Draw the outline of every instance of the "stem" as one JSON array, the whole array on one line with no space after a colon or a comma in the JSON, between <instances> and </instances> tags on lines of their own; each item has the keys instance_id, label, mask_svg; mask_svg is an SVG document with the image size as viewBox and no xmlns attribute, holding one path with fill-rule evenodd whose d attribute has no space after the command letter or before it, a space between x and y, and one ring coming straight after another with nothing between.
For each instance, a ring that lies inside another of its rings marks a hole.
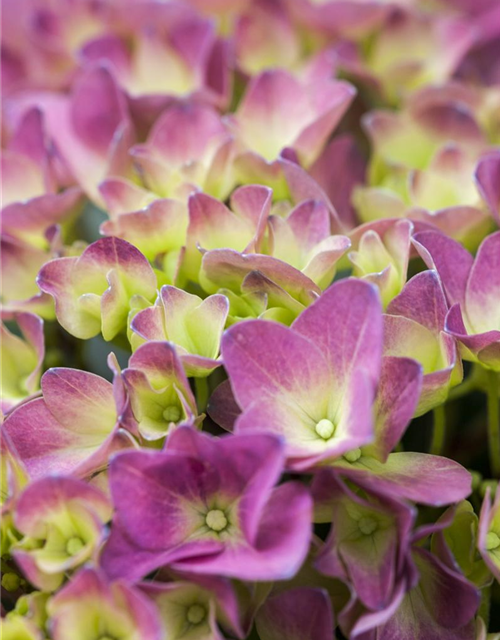
<instances>
[{"instance_id":1,"label":"stem","mask_svg":"<svg viewBox=\"0 0 500 640\"><path fill-rule=\"evenodd\" d=\"M477 377L473 371L466 380L456 387L450 390L448 397L448 401L453 401L460 398L477 389L479 386Z\"/></svg>"},{"instance_id":2,"label":"stem","mask_svg":"<svg viewBox=\"0 0 500 640\"><path fill-rule=\"evenodd\" d=\"M434 421L432 438L430 450L430 453L434 455L440 455L442 452L444 444L446 431L446 422L445 405L442 404L433 409L433 417Z\"/></svg>"},{"instance_id":3,"label":"stem","mask_svg":"<svg viewBox=\"0 0 500 640\"><path fill-rule=\"evenodd\" d=\"M208 402L209 392L207 379L206 377L200 378L196 377L195 380L195 388L197 405L199 413L203 413L205 410Z\"/></svg>"},{"instance_id":4,"label":"stem","mask_svg":"<svg viewBox=\"0 0 500 640\"><path fill-rule=\"evenodd\" d=\"M479 608L478 613L478 617L481 617L485 625L486 629L488 629L489 625L490 612L491 594L491 586L487 586L482 589L481 595L481 599Z\"/></svg>"},{"instance_id":5,"label":"stem","mask_svg":"<svg viewBox=\"0 0 500 640\"><path fill-rule=\"evenodd\" d=\"M487 396L488 418L488 437L490 465L492 476L496 478L500 477L500 417L499 386L500 383L498 373L489 369L487 372Z\"/></svg>"}]
</instances>

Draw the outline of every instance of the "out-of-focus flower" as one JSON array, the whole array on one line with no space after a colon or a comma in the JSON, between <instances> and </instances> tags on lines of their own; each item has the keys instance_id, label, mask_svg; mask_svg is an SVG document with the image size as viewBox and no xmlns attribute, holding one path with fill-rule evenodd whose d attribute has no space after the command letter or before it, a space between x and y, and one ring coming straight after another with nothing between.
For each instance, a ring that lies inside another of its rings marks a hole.
<instances>
[{"instance_id":1,"label":"out-of-focus flower","mask_svg":"<svg viewBox=\"0 0 500 640\"><path fill-rule=\"evenodd\" d=\"M37 281L42 291L51 294L55 301L57 318L61 325L70 333L81 339L88 339L102 332L104 340L111 340L126 327L127 318L131 308L148 306L156 296L157 281L155 273L144 256L134 246L118 238L111 237L98 240L84 250L82 256L60 258L47 262L40 271Z\"/></svg>"},{"instance_id":2,"label":"out-of-focus flower","mask_svg":"<svg viewBox=\"0 0 500 640\"><path fill-rule=\"evenodd\" d=\"M388 102L396 103L407 94L427 84L441 84L449 79L473 43L474 34L470 24L462 18L401 9L392 9L381 27L373 36L369 47L356 46L351 41L343 42L337 47L338 65L352 77L376 91Z\"/></svg>"},{"instance_id":3,"label":"out-of-focus flower","mask_svg":"<svg viewBox=\"0 0 500 640\"><path fill-rule=\"evenodd\" d=\"M420 254L429 267L436 268L451 307L446 317L445 330L458 341L462 357L467 360L471 360L495 371L500 371L500 232L493 233L482 242L475 259L458 243L442 234L432 231L415 234L415 244Z\"/></svg>"},{"instance_id":4,"label":"out-of-focus flower","mask_svg":"<svg viewBox=\"0 0 500 640\"><path fill-rule=\"evenodd\" d=\"M45 352L43 326L43 321L35 315L29 313L9 314L3 312L3 321L14 320L21 331L21 337L11 332L3 322L0 327L1 383L2 411L6 412L28 396L35 393L39 388L40 375Z\"/></svg>"},{"instance_id":5,"label":"out-of-focus flower","mask_svg":"<svg viewBox=\"0 0 500 640\"><path fill-rule=\"evenodd\" d=\"M348 254L349 259L353 265L353 274L375 284L379 289L384 310L392 299L400 293L406 281L411 244L410 240L413 230L413 224L408 220L395 220L384 229L377 231L377 227L371 228L370 224L358 227L351 235L351 239L355 244L355 249Z\"/></svg>"},{"instance_id":6,"label":"out-of-focus flower","mask_svg":"<svg viewBox=\"0 0 500 640\"><path fill-rule=\"evenodd\" d=\"M488 487L483 503L479 520L478 536L477 545L483 559L486 564L496 579L500 582L500 492L497 488L492 505L492 498L490 489Z\"/></svg>"},{"instance_id":7,"label":"out-of-focus flower","mask_svg":"<svg viewBox=\"0 0 500 640\"><path fill-rule=\"evenodd\" d=\"M162 110L176 99L189 97L199 101L224 106L228 100L229 84L228 53L226 44L218 38L213 22L205 19L181 3L131 3L126 15L122 15L128 35L110 33L87 42L82 49L82 58L86 65L105 65L111 69L121 87L129 95L133 112L143 124L148 124L157 117Z\"/></svg>"},{"instance_id":8,"label":"out-of-focus flower","mask_svg":"<svg viewBox=\"0 0 500 640\"><path fill-rule=\"evenodd\" d=\"M1 628L3 640L43 640L42 631L29 621L22 617L18 616L10 616L1 620Z\"/></svg>"},{"instance_id":9,"label":"out-of-focus flower","mask_svg":"<svg viewBox=\"0 0 500 640\"><path fill-rule=\"evenodd\" d=\"M457 352L457 345L455 339L445 332L445 323L448 307L438 276L434 271L425 271L414 276L406 285L401 293L389 304L384 320L384 354L392 356L412 357L423 366L423 383L419 402L415 414L420 415L445 402L451 387L460 383L463 377L462 364Z\"/></svg>"},{"instance_id":10,"label":"out-of-focus flower","mask_svg":"<svg viewBox=\"0 0 500 640\"><path fill-rule=\"evenodd\" d=\"M13 556L25 575L32 584L41 589L52 591L58 588L64 579L65 573L76 568L95 555L102 540L104 531L103 526L111 517L112 507L108 499L100 492L80 480L58 476L49 476L31 484L23 491L16 502L14 517L15 527L24 536L13 548Z\"/></svg>"},{"instance_id":11,"label":"out-of-focus flower","mask_svg":"<svg viewBox=\"0 0 500 640\"><path fill-rule=\"evenodd\" d=\"M247 183L260 182L273 187L275 198L282 197L286 190L278 158L286 150L294 154L304 168L310 166L319 155L329 136L337 125L354 98L355 88L346 82L321 79L301 82L282 69L272 69L252 78L242 99L230 123L241 151L235 161L235 168L240 181Z\"/></svg>"},{"instance_id":12,"label":"out-of-focus flower","mask_svg":"<svg viewBox=\"0 0 500 640\"><path fill-rule=\"evenodd\" d=\"M123 381L128 397L129 407L141 435L148 440L154 440L164 437L173 426L184 424L193 424L197 413L195 400L186 377L182 364L172 343L161 341L150 341L140 346L129 359L128 367L119 374Z\"/></svg>"},{"instance_id":13,"label":"out-of-focus flower","mask_svg":"<svg viewBox=\"0 0 500 640\"><path fill-rule=\"evenodd\" d=\"M479 191L497 223L500 227L500 153L492 153L481 160L478 165L475 175Z\"/></svg>"},{"instance_id":14,"label":"out-of-focus flower","mask_svg":"<svg viewBox=\"0 0 500 640\"><path fill-rule=\"evenodd\" d=\"M318 640L330 640L334 631L334 622L332 609L328 593L324 589L309 587L296 587L271 596L265 602L258 612L256 618L256 627L261 640L280 640L284 638L292 638L296 640L307 640L311 638Z\"/></svg>"},{"instance_id":15,"label":"out-of-focus flower","mask_svg":"<svg viewBox=\"0 0 500 640\"><path fill-rule=\"evenodd\" d=\"M131 162L128 151L134 140L134 134L125 97L110 72L105 67L91 67L81 72L73 84L69 95L59 93L39 92L30 92L12 98L8 106L8 112L11 120L21 117L23 113L35 106L42 112L48 138L55 145L60 163L87 195L98 203L102 202L97 187L108 175L126 175Z\"/></svg>"},{"instance_id":16,"label":"out-of-focus flower","mask_svg":"<svg viewBox=\"0 0 500 640\"><path fill-rule=\"evenodd\" d=\"M275 436L262 434L234 436L216 439L186 426L175 430L169 438L165 452L136 452L115 457L111 464L110 482L116 516L111 536L100 559L108 574L133 579L140 578L155 568L168 565L177 570L201 574L234 577L241 580L264 581L290 578L299 569L309 549L312 503L308 490L301 483L289 482L273 488L282 473L284 460L282 443Z\"/></svg>"},{"instance_id":17,"label":"out-of-focus flower","mask_svg":"<svg viewBox=\"0 0 500 640\"><path fill-rule=\"evenodd\" d=\"M222 340L222 356L236 400L243 412L235 424L235 433L267 432L279 434L285 439L288 467L295 469L309 468L324 460L331 460L369 443L373 437L372 405L374 400L376 381L380 372L382 339L382 315L376 290L371 284L349 278L333 285L288 328L270 322L255 320L235 325L227 331Z\"/></svg>"},{"instance_id":18,"label":"out-of-focus flower","mask_svg":"<svg viewBox=\"0 0 500 640\"><path fill-rule=\"evenodd\" d=\"M205 300L172 286L163 286L155 305L141 311L133 318L131 325L132 330L131 341L133 349L144 341L158 341L167 340L174 344L188 376L203 377L208 375L221 363L218 359L221 339L229 308L229 303L226 297L219 295L208 296Z\"/></svg>"},{"instance_id":19,"label":"out-of-focus flower","mask_svg":"<svg viewBox=\"0 0 500 640\"><path fill-rule=\"evenodd\" d=\"M491 227L491 219L484 207L474 180L475 169L481 154L488 148L485 137L474 117L463 109L461 101L444 100L437 94L431 94L413 102L406 111L396 112L377 111L368 115L364 122L374 146L374 154L371 161L367 187L357 186L353 194L353 201L360 219L364 222L387 217L407 217L433 226L472 247L477 245Z\"/></svg>"},{"instance_id":20,"label":"out-of-focus flower","mask_svg":"<svg viewBox=\"0 0 500 640\"><path fill-rule=\"evenodd\" d=\"M1 215L2 234L23 241L40 249L46 249L49 243L46 234L50 227L74 215L80 200L80 190L74 187L58 192L58 177L41 111L36 106L23 114L2 154L1 162L2 180L2 208Z\"/></svg>"},{"instance_id":21,"label":"out-of-focus flower","mask_svg":"<svg viewBox=\"0 0 500 640\"><path fill-rule=\"evenodd\" d=\"M382 24L392 8L390 3L385 0L378 2L362 0L287 0L286 4L297 24L312 31L312 36L322 42L325 37L339 36L350 37L358 39L369 34ZM414 0L399 0L398 4L410 3Z\"/></svg>"},{"instance_id":22,"label":"out-of-focus flower","mask_svg":"<svg viewBox=\"0 0 500 640\"><path fill-rule=\"evenodd\" d=\"M131 444L130 438L119 426L112 385L101 377L87 372L72 369L56 368L48 371L42 376L41 385L43 396L23 404L10 413L3 426L32 479L37 479L55 473L64 473L84 477L107 466L108 457L112 452Z\"/></svg>"},{"instance_id":23,"label":"out-of-focus flower","mask_svg":"<svg viewBox=\"0 0 500 640\"><path fill-rule=\"evenodd\" d=\"M164 633L159 614L153 603L139 590L119 582L109 582L101 572L90 568L84 568L58 593L48 603L49 620L48 625L53 640L66 640L71 637L75 640L86 640L90 634L100 633L100 638L128 637L132 640L162 640Z\"/></svg>"},{"instance_id":24,"label":"out-of-focus flower","mask_svg":"<svg viewBox=\"0 0 500 640\"><path fill-rule=\"evenodd\" d=\"M1 453L0 462L0 498L1 510L0 533L0 550L2 556L7 556L13 543L17 541L19 536L14 527L12 514L16 499L23 488L28 482L28 476L8 435L2 425L0 432L0 449Z\"/></svg>"}]
</instances>

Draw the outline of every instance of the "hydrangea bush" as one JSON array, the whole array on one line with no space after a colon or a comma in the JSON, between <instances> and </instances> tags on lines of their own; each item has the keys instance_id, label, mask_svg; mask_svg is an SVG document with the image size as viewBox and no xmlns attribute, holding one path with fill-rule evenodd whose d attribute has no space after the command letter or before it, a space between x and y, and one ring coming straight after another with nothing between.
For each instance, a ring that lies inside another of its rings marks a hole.
<instances>
[{"instance_id":1,"label":"hydrangea bush","mask_svg":"<svg viewBox=\"0 0 500 640\"><path fill-rule=\"evenodd\" d=\"M500 631L500 4L489 0L3 0L2 59L2 355L1 498L2 637L6 640L499 640Z\"/></svg>"}]
</instances>

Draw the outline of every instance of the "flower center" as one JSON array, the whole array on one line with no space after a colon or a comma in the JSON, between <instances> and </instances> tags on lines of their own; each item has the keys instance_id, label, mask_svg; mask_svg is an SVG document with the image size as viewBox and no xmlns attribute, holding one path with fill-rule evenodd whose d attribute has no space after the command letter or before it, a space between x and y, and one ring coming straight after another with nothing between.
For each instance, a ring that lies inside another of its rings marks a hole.
<instances>
[{"instance_id":1,"label":"flower center","mask_svg":"<svg viewBox=\"0 0 500 640\"><path fill-rule=\"evenodd\" d=\"M378 524L377 520L369 516L366 516L361 518L358 522L358 526L361 532L365 535L370 535L378 528Z\"/></svg>"},{"instance_id":2,"label":"flower center","mask_svg":"<svg viewBox=\"0 0 500 640\"><path fill-rule=\"evenodd\" d=\"M500 545L500 537L494 532L492 531L487 534L486 538L485 543L486 550L491 551L497 549Z\"/></svg>"},{"instance_id":3,"label":"flower center","mask_svg":"<svg viewBox=\"0 0 500 640\"><path fill-rule=\"evenodd\" d=\"M66 551L70 556L74 555L80 551L84 547L84 543L81 538L77 537L72 537L67 541L66 546Z\"/></svg>"},{"instance_id":4,"label":"flower center","mask_svg":"<svg viewBox=\"0 0 500 640\"><path fill-rule=\"evenodd\" d=\"M163 412L163 416L166 421L170 423L171 422L178 422L181 417L181 411L179 407L175 405L168 405Z\"/></svg>"},{"instance_id":5,"label":"flower center","mask_svg":"<svg viewBox=\"0 0 500 640\"><path fill-rule=\"evenodd\" d=\"M331 438L334 434L335 430L335 426L330 420L326 419L322 419L315 425L315 431L320 438L327 440Z\"/></svg>"},{"instance_id":6,"label":"flower center","mask_svg":"<svg viewBox=\"0 0 500 640\"><path fill-rule=\"evenodd\" d=\"M343 455L344 459L351 463L356 462L361 456L361 448L357 448L350 451L349 451Z\"/></svg>"},{"instance_id":7,"label":"flower center","mask_svg":"<svg viewBox=\"0 0 500 640\"><path fill-rule=\"evenodd\" d=\"M214 531L219 532L223 530L227 527L228 522L226 517L223 511L218 509L214 509L209 511L206 515L205 521L207 526Z\"/></svg>"},{"instance_id":8,"label":"flower center","mask_svg":"<svg viewBox=\"0 0 500 640\"><path fill-rule=\"evenodd\" d=\"M187 611L187 618L188 622L194 625L200 624L204 619L206 615L206 610L202 605L196 604L192 604Z\"/></svg>"}]
</instances>

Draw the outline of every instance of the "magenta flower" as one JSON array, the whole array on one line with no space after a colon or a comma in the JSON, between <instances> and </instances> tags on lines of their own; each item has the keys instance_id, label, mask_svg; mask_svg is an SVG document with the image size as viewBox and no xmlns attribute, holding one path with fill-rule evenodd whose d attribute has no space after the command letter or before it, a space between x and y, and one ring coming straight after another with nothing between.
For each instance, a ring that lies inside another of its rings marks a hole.
<instances>
[{"instance_id":1,"label":"magenta flower","mask_svg":"<svg viewBox=\"0 0 500 640\"><path fill-rule=\"evenodd\" d=\"M482 242L475 259L462 247L458 243L443 235L435 232L426 232L415 235L415 245L428 266L437 270L451 307L446 318L446 331L457 339L464 359L471 360L495 371L500 371L500 232L491 234Z\"/></svg>"},{"instance_id":2,"label":"magenta flower","mask_svg":"<svg viewBox=\"0 0 500 640\"><path fill-rule=\"evenodd\" d=\"M172 427L183 424L194 424L197 412L196 403L184 371L183 366L173 345L164 341L151 341L140 346L130 358L127 368L117 374L117 378L123 380L124 390L127 396L127 405L130 412L124 411L122 418L127 424L127 418L133 418L129 425L133 432L136 425L140 434L147 440L156 440L164 437Z\"/></svg>"},{"instance_id":3,"label":"magenta flower","mask_svg":"<svg viewBox=\"0 0 500 640\"><path fill-rule=\"evenodd\" d=\"M145 192L143 197L140 191L138 202L134 191L132 198L128 194L119 194L120 187L117 188L118 178L101 185L101 192L107 203L111 218L101 224L100 230L103 235L120 238L132 244L150 261L160 258L168 278L173 282L176 278L183 246L185 245L188 222L187 207L180 201L169 199L154 199L153 195Z\"/></svg>"},{"instance_id":4,"label":"magenta flower","mask_svg":"<svg viewBox=\"0 0 500 640\"><path fill-rule=\"evenodd\" d=\"M479 191L497 224L500 223L500 153L496 152L489 155L482 159L479 163L475 175Z\"/></svg>"},{"instance_id":5,"label":"magenta flower","mask_svg":"<svg viewBox=\"0 0 500 640\"><path fill-rule=\"evenodd\" d=\"M370 490L368 484L364 487L348 486L336 479L327 471L320 471L315 478L313 493L328 521L333 523L329 536L321 550L315 564L319 571L343 581L350 587L354 596L369 610L383 610L391 604L399 587L398 581L410 551L410 535L416 514L414 509L406 504ZM326 504L332 510L327 514Z\"/></svg>"},{"instance_id":6,"label":"magenta flower","mask_svg":"<svg viewBox=\"0 0 500 640\"><path fill-rule=\"evenodd\" d=\"M415 358L422 366L424 375L420 398L415 415L420 415L441 404L447 399L449 388L461 382L463 376L461 360L458 356L456 342L449 334L445 333L445 323L448 307L438 276L434 271L424 271L413 277L406 285L401 293L389 304L384 320L384 354L391 356Z\"/></svg>"},{"instance_id":7,"label":"magenta flower","mask_svg":"<svg viewBox=\"0 0 500 640\"><path fill-rule=\"evenodd\" d=\"M497 488L492 505L492 498L490 488L488 488L482 505L478 530L478 539L477 543L479 551L487 566L497 580L500 580L500 492Z\"/></svg>"},{"instance_id":8,"label":"magenta flower","mask_svg":"<svg viewBox=\"0 0 500 640\"><path fill-rule=\"evenodd\" d=\"M236 400L243 412L235 423L235 433L265 432L278 434L285 439L288 467L295 469L309 468L324 460L333 460L372 441L374 428L372 413L376 381L380 371L382 342L382 316L377 293L373 286L358 280L349 279L334 284L312 305L303 312L290 328L266 321L250 321L232 326L222 338L222 355Z\"/></svg>"},{"instance_id":9,"label":"magenta flower","mask_svg":"<svg viewBox=\"0 0 500 640\"><path fill-rule=\"evenodd\" d=\"M261 640L279 640L283 638L292 638L296 640L307 640L311 638L318 640L330 640L334 632L333 615L330 599L327 591L319 588L298 587L270 596L259 610L256 619L256 627Z\"/></svg>"},{"instance_id":10,"label":"magenta flower","mask_svg":"<svg viewBox=\"0 0 500 640\"><path fill-rule=\"evenodd\" d=\"M245 580L269 581L293 576L304 560L309 548L311 512L311 499L306 488L295 481L274 487L283 469L283 447L280 440L270 435L249 435L216 439L186 427L179 427L169 437L165 451L152 453L144 451L125 453L113 459L110 472L111 495L117 513L111 536L100 560L108 575L136 580L156 568L167 565L175 569L194 573L234 577Z\"/></svg>"},{"instance_id":11,"label":"magenta flower","mask_svg":"<svg viewBox=\"0 0 500 640\"><path fill-rule=\"evenodd\" d=\"M180 3L179 4L132 6L121 18L126 28L125 33L108 33L87 41L82 49L82 56L86 65L99 65L111 68L121 87L128 94L132 107L142 124L148 125L168 106L178 99L191 97L196 100L224 106L228 98L228 73L227 46L218 38L213 23ZM170 73L163 72L167 68Z\"/></svg>"},{"instance_id":12,"label":"magenta flower","mask_svg":"<svg viewBox=\"0 0 500 640\"><path fill-rule=\"evenodd\" d=\"M70 174L86 194L98 203L101 201L97 187L102 180L110 173L122 173L129 164L128 150L132 143L134 134L125 98L111 73L105 67L91 67L82 72L74 82L70 95L54 93L29 93L21 98L18 107L21 110L38 106L42 112L49 137L56 146L58 157L66 172Z\"/></svg>"},{"instance_id":13,"label":"magenta flower","mask_svg":"<svg viewBox=\"0 0 500 640\"><path fill-rule=\"evenodd\" d=\"M191 574L178 574L175 581L163 582L144 582L140 584L140 588L155 604L158 610L168 637L181 639L188 637L194 640L223 640L223 636L220 630L220 626L226 629L233 635L239 638L245 637L241 627L239 605L236 590L230 581L225 578L206 576L198 576Z\"/></svg>"},{"instance_id":14,"label":"magenta flower","mask_svg":"<svg viewBox=\"0 0 500 640\"><path fill-rule=\"evenodd\" d=\"M50 227L67 219L75 213L80 200L80 189L73 187L58 193L58 178L54 161L48 142L42 113L39 108L33 107L21 115L7 147L2 153L2 183L3 187L1 219L2 225L2 233L41 248L46 248L47 242L45 234Z\"/></svg>"},{"instance_id":15,"label":"magenta flower","mask_svg":"<svg viewBox=\"0 0 500 640\"><path fill-rule=\"evenodd\" d=\"M155 306L146 308L135 315L131 323L132 335L131 339L132 345L153 340L157 341L168 340L174 344L188 376L203 377L207 376L222 363L218 360L221 338L229 308L228 298L217 294L203 299L171 286L163 286Z\"/></svg>"},{"instance_id":16,"label":"magenta flower","mask_svg":"<svg viewBox=\"0 0 500 640\"><path fill-rule=\"evenodd\" d=\"M159 614L153 603L137 589L118 582L109 582L101 572L85 567L48 603L48 626L54 640L66 640L70 637L76 640L86 640L91 634L100 633L100 638L129 637L144 640L162 640L164 634Z\"/></svg>"},{"instance_id":17,"label":"magenta flower","mask_svg":"<svg viewBox=\"0 0 500 640\"><path fill-rule=\"evenodd\" d=\"M95 555L104 535L104 524L111 518L112 508L108 499L99 491L79 480L57 476L48 476L30 484L22 493L16 502L14 517L15 527L24 536L13 548L13 556L31 583L41 589L52 591L59 587L67 572L81 565Z\"/></svg>"},{"instance_id":18,"label":"magenta flower","mask_svg":"<svg viewBox=\"0 0 500 640\"><path fill-rule=\"evenodd\" d=\"M23 337L9 331L4 322L0 323L0 348L2 377L0 382L2 405L2 411L6 412L14 407L18 403L39 390L40 375L45 354L43 326L43 321L35 315L28 313L10 314L3 312L2 321L15 319Z\"/></svg>"},{"instance_id":19,"label":"magenta flower","mask_svg":"<svg viewBox=\"0 0 500 640\"><path fill-rule=\"evenodd\" d=\"M309 167L319 155L329 136L355 96L355 88L346 82L320 79L302 83L282 69L272 69L252 78L231 123L241 150L236 161L236 170L244 183L259 182L272 186L279 195L283 192L283 180L277 159L285 149L293 150L303 166Z\"/></svg>"},{"instance_id":20,"label":"magenta flower","mask_svg":"<svg viewBox=\"0 0 500 640\"><path fill-rule=\"evenodd\" d=\"M56 368L48 371L42 376L41 385L43 396L21 405L6 418L4 427L29 474L33 480L54 473L63 473L83 477L106 467L108 457L112 452L131 444L130 437L119 426L112 385L101 377L79 370Z\"/></svg>"},{"instance_id":21,"label":"magenta flower","mask_svg":"<svg viewBox=\"0 0 500 640\"><path fill-rule=\"evenodd\" d=\"M81 256L60 258L48 262L40 271L37 281L43 291L53 296L56 307L56 314L60 323L68 332L82 339L88 339L102 332L104 340L111 340L121 331L126 328L128 315L134 303L140 306L147 306L156 296L156 275L146 259L134 246L123 240L113 237L100 239L85 249Z\"/></svg>"},{"instance_id":22,"label":"magenta flower","mask_svg":"<svg viewBox=\"0 0 500 640\"><path fill-rule=\"evenodd\" d=\"M428 525L416 530L412 536L412 553L400 578L399 587L392 602L385 609L377 611L369 611L360 606L355 600L350 602L340 616L342 630L350 636L367 640L375 640L379 637L396 638L410 638L417 640L466 640L474 637L474 618L479 602L479 595L475 586L469 582L458 572L456 562L445 544L436 545L431 552L422 547L422 543L430 534L446 525L446 521L432 525Z\"/></svg>"}]
</instances>

